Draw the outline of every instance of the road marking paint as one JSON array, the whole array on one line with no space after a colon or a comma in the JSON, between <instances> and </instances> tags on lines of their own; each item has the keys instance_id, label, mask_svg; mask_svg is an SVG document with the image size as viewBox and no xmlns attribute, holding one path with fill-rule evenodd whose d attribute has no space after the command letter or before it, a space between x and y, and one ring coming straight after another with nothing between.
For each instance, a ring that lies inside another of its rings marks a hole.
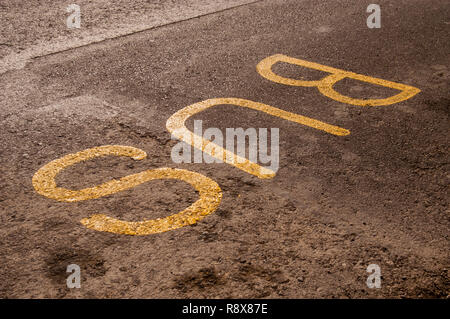
<instances>
[{"instance_id":1,"label":"road marking paint","mask_svg":"<svg viewBox=\"0 0 450 319\"><path fill-rule=\"evenodd\" d=\"M148 156L144 151L130 146L108 145L89 149L57 159L47 164L37 171L33 177L32 182L35 189L41 195L63 202L72 202L98 198L112 194L135 187L145 182L157 179L172 179L181 180L190 184L199 192L200 199L181 212L167 217L137 222L129 222L120 220L101 214L97 214L81 220L82 224L91 229L119 234L136 235L146 235L164 232L194 224L216 210L221 201L222 193L218 184L211 179L198 173L182 169L163 168L147 170L143 172L126 176L118 180L112 180L97 186L80 190L71 190L57 187L55 177L64 169L77 163L98 157L110 155L131 157L136 160L142 160Z\"/></svg>"},{"instance_id":2,"label":"road marking paint","mask_svg":"<svg viewBox=\"0 0 450 319\"><path fill-rule=\"evenodd\" d=\"M324 95L330 98L343 103L360 106L379 106L395 104L411 98L420 92L420 89L410 86L373 77L363 75L299 59L279 54L275 54L262 60L257 66L257 70L260 75L269 80L278 83L292 86L315 87ZM338 82L345 78L349 78L402 91L401 93L384 99L356 99L340 94L332 88ZM272 70L273 65L278 62L283 62L326 72L331 74L318 81L306 81L287 78L275 74Z\"/></svg>"},{"instance_id":3,"label":"road marking paint","mask_svg":"<svg viewBox=\"0 0 450 319\"><path fill-rule=\"evenodd\" d=\"M218 149L218 155L210 150L212 148L205 148L211 141L205 139L201 136L199 136L188 130L185 125L185 121L190 117L213 106L220 105L235 105L259 111L290 121L324 131L331 134L339 136L344 136L350 134L348 130L322 122L317 120L293 113L282 110L265 104L237 98L218 98L206 100L186 107L173 114L167 121L166 126L169 132L175 137L206 153L211 156L236 167L248 173L263 179L274 178L275 172L239 156L219 146L213 149Z\"/></svg>"}]
</instances>

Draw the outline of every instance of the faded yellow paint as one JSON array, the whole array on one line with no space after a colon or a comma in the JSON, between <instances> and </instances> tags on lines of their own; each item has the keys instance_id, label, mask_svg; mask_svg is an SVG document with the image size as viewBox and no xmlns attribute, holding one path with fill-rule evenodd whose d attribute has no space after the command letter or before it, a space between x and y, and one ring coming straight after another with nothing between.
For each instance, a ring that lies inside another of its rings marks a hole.
<instances>
[{"instance_id":1,"label":"faded yellow paint","mask_svg":"<svg viewBox=\"0 0 450 319\"><path fill-rule=\"evenodd\" d=\"M116 219L100 214L95 215L81 220L82 224L91 229L119 234L136 235L146 235L168 231L193 224L215 211L219 205L222 197L221 189L217 183L201 174L181 169L163 168L147 170L143 172L126 176L118 180L112 180L97 186L80 190L71 190L57 187L55 177L64 169L77 163L98 157L110 155L131 157L136 160L141 160L147 157L145 151L129 146L109 145L89 149L62 157L47 164L37 171L32 180L35 190L42 195L59 201L72 202L98 198L132 188L149 181L157 179L175 179L190 183L199 193L200 199L181 212L164 218L135 222L129 222Z\"/></svg>"},{"instance_id":2,"label":"faded yellow paint","mask_svg":"<svg viewBox=\"0 0 450 319\"><path fill-rule=\"evenodd\" d=\"M257 70L259 74L267 79L278 83L292 86L317 87L322 94L337 101L353 105L362 106L379 106L395 104L413 97L420 92L420 89L411 86L359 74L331 67L279 54L263 59L257 66ZM349 78L402 91L398 94L384 99L356 99L340 94L332 88L337 82L345 78ZM320 80L314 81L308 81L286 78L275 74L272 70L273 65L279 62L283 62L326 72L331 74Z\"/></svg>"},{"instance_id":3,"label":"faded yellow paint","mask_svg":"<svg viewBox=\"0 0 450 319\"><path fill-rule=\"evenodd\" d=\"M293 113L282 110L265 104L237 98L217 98L203 101L186 107L173 114L166 122L166 127L173 136L185 142L215 158L219 159L244 171L263 179L272 178L275 176L275 172L239 156L219 146L213 149L218 150L217 154L205 147L212 142L201 137L188 130L185 125L185 121L190 117L213 106L220 105L234 105L259 111L290 121L324 131L331 134L339 136L344 136L350 134L348 130L322 122L317 120Z\"/></svg>"}]
</instances>

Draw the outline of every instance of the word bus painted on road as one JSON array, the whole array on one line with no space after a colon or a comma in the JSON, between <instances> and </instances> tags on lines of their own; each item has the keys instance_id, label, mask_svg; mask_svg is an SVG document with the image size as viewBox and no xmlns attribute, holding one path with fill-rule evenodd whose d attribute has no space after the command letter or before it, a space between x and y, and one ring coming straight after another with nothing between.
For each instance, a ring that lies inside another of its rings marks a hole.
<instances>
[{"instance_id":1,"label":"word bus painted on road","mask_svg":"<svg viewBox=\"0 0 450 319\"><path fill-rule=\"evenodd\" d=\"M82 224L91 229L119 234L136 235L146 235L164 232L194 224L213 212L219 207L222 197L222 191L217 183L204 175L184 169L163 168L146 170L140 173L129 175L117 180L112 180L96 186L79 190L70 190L56 186L55 178L62 170L77 163L105 156L123 156L142 161L147 155L145 151L130 146L114 145L106 145L85 150L59 158L45 165L36 172L32 179L33 186L38 193L49 198L64 202L74 202L98 198L127 190L154 179L174 179L190 183L199 193L199 199L193 204L179 213L163 218L134 222L119 220L103 214L96 214L81 220ZM379 106L395 104L414 97L420 90L411 86L355 73L278 54L264 59L257 66L257 70L261 76L271 81L285 85L317 88L322 95L343 103L358 106ZM259 178L266 179L275 177L275 171L244 158L217 145L213 148L207 146L211 141L188 130L185 125L186 120L198 113L218 105L231 105L255 110L337 136L345 136L350 134L349 130L265 104L238 98L215 98L196 103L179 110L167 120L166 126L172 136L207 154ZM341 94L333 89L334 84L346 78L400 90L399 94L383 99L355 99ZM322 79L315 81L306 81L282 77L272 72L272 66L278 62L283 62L326 72L330 74Z\"/></svg>"}]
</instances>

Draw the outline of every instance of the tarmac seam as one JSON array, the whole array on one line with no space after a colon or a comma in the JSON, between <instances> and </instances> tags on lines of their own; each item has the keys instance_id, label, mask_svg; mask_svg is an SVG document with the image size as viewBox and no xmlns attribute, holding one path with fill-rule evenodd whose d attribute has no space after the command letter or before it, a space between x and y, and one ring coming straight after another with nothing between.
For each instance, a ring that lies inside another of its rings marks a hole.
<instances>
[{"instance_id":1,"label":"tarmac seam","mask_svg":"<svg viewBox=\"0 0 450 319\"><path fill-rule=\"evenodd\" d=\"M115 40L129 36L141 33L163 27L172 25L215 14L220 13L265 1L266 0L256 0L251 2L240 4L234 6L221 9L211 12L204 13L182 19L156 25L138 30L116 35L117 36L106 37L102 39L93 41L79 45L70 46L66 48L43 54L36 53L32 51L44 51L46 50L39 47L43 45L36 45L18 54L11 54L0 60L0 74L4 74L10 71L23 69L27 64L34 60L47 57L92 45L103 43L110 40ZM43 47L54 46L59 46L57 45L64 41L58 41ZM98 36L94 34L93 37ZM61 40L68 40L62 38Z\"/></svg>"}]
</instances>

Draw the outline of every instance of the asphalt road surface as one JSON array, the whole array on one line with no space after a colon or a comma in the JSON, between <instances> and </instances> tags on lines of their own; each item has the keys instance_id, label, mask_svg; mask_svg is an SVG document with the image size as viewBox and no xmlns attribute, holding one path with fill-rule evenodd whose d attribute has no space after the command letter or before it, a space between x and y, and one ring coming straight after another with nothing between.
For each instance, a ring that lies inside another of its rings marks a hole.
<instances>
[{"instance_id":1,"label":"asphalt road surface","mask_svg":"<svg viewBox=\"0 0 450 319\"><path fill-rule=\"evenodd\" d=\"M450 8L447 0L380 0L381 28L368 29L366 8L372 1L319 0L267 0L259 1L136 1L134 7L124 1L81 1L82 29L66 29L65 1L47 11L48 1L31 1L27 11L21 1L3 1L0 7L2 18L0 73L0 257L0 298L373 298L390 297L449 298L449 98ZM250 108L225 103L192 115L185 124L192 130L195 120L203 120L203 128L279 128L279 169L273 178L261 178L227 163L174 163L170 154L177 143L166 127L167 121L179 110L202 101L221 98L246 99L348 130L350 134L336 135L305 123L300 124ZM134 227L141 221L165 219L172 228L171 217L203 198L202 191L179 178L160 177L127 187L112 186L109 193L95 186L135 174L154 174L164 168L181 169L196 173L189 179L206 180L205 193L210 194L216 182L220 190L210 199L219 206L205 205L212 212L189 225L161 232L162 226ZM342 101L321 83L310 87L294 84L303 81L318 81L334 73L286 62L274 63L272 70L279 82L257 69L259 62L275 55L282 55L350 72L333 86L336 91L353 99ZM139 160L121 156L88 156L80 151L106 145L133 147L146 152L147 158ZM356 99L386 99L399 93L391 82L418 89L413 95L381 105L357 105ZM81 266L81 288L68 288L66 282L70 263ZM367 266L377 264L381 272L381 288L369 288ZM55 163L53 168L36 177L40 169L73 153L72 161ZM388 81L373 83L350 77L353 73ZM109 217L106 223L85 220L100 213ZM87 188L94 188L76 200L70 199Z\"/></svg>"}]
</instances>

